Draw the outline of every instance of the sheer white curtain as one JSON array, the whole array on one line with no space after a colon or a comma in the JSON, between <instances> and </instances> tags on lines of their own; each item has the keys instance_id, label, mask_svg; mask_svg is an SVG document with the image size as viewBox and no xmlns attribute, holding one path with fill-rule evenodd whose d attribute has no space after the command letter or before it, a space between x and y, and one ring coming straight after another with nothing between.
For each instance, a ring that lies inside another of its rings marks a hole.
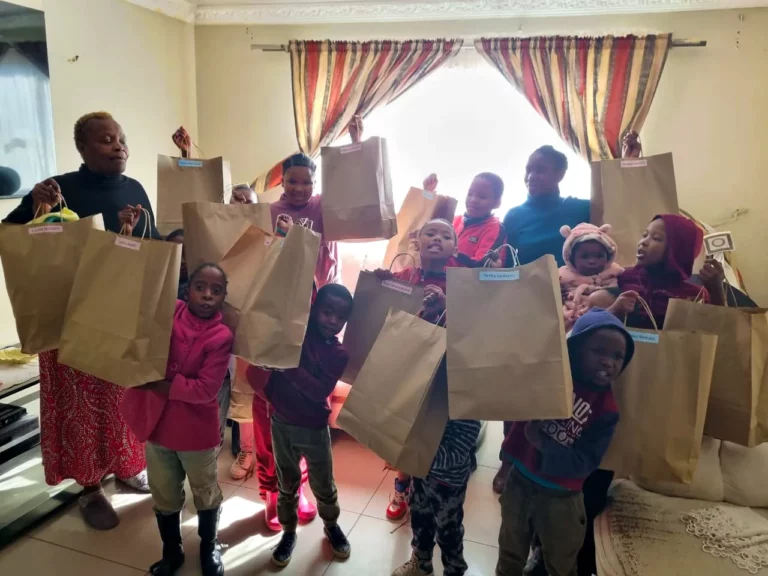
<instances>
[{"instance_id":1,"label":"sheer white curtain","mask_svg":"<svg viewBox=\"0 0 768 576\"><path fill-rule=\"evenodd\" d=\"M527 193L524 183L525 165L530 154L541 145L550 144L567 155L570 167L561 186L563 195L590 198L590 172L588 164L565 145L555 131L503 77L474 51L465 51L453 62L438 70L416 87L391 104L374 112L365 122L365 137L378 136L387 138L396 207L400 205L411 185L419 187L428 174L435 172L439 179L438 192L458 198L457 213L463 213L466 192L475 174L482 172L493 172L501 176L505 184L501 207L496 213L502 220L507 210L525 201ZM359 268L370 269L380 266L387 242L340 244L343 283L353 289Z\"/></svg>"},{"instance_id":2,"label":"sheer white curtain","mask_svg":"<svg viewBox=\"0 0 768 576\"><path fill-rule=\"evenodd\" d=\"M0 59L0 166L9 167L19 173L21 180L21 192L27 192L38 182L56 173L52 114L50 95L50 86L48 77L36 68L27 58L11 47Z\"/></svg>"}]
</instances>

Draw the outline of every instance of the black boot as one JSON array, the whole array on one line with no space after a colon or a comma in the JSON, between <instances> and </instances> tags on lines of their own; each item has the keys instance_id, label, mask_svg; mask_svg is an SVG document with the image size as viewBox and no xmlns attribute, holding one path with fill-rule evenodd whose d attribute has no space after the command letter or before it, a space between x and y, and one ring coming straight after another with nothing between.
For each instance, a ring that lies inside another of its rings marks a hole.
<instances>
[{"instance_id":1,"label":"black boot","mask_svg":"<svg viewBox=\"0 0 768 576\"><path fill-rule=\"evenodd\" d=\"M156 513L156 518L161 537L163 544L163 558L151 566L149 571L152 576L172 576L181 567L184 562L184 553L182 545L181 526L181 511L169 515Z\"/></svg>"},{"instance_id":2,"label":"black boot","mask_svg":"<svg viewBox=\"0 0 768 576\"><path fill-rule=\"evenodd\" d=\"M217 538L217 532L220 509L218 506L217 508L198 512L198 534L201 540L200 547L200 559L203 576L222 576L224 573L224 568L221 557L221 550Z\"/></svg>"}]
</instances>

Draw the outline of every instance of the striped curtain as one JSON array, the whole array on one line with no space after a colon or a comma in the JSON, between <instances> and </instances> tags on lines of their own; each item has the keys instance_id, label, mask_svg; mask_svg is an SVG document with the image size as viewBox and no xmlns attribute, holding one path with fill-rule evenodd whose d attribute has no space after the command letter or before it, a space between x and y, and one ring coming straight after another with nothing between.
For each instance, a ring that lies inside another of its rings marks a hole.
<instances>
[{"instance_id":1,"label":"striped curtain","mask_svg":"<svg viewBox=\"0 0 768 576\"><path fill-rule=\"evenodd\" d=\"M298 144L301 151L310 156L318 155L321 147L330 145L347 131L347 126L356 114L365 117L376 108L390 103L457 54L463 44L462 40L427 40L348 42L327 41L291 41L289 47L291 62L294 109ZM253 182L258 193L280 185L281 171L279 164Z\"/></svg>"},{"instance_id":2,"label":"striped curtain","mask_svg":"<svg viewBox=\"0 0 768 576\"><path fill-rule=\"evenodd\" d=\"M587 38L573 37L492 38L476 40L475 47L532 105L576 152L589 161L620 157L621 138L629 129L639 132L645 120L660 79L671 42L671 34L662 35Z\"/></svg>"}]
</instances>

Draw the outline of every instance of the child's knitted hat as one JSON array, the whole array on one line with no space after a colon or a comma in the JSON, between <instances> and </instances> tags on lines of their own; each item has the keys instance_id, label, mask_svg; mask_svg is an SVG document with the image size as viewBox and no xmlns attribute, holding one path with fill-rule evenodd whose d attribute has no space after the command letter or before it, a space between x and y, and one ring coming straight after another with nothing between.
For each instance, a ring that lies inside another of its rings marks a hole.
<instances>
[{"instance_id":1,"label":"child's knitted hat","mask_svg":"<svg viewBox=\"0 0 768 576\"><path fill-rule=\"evenodd\" d=\"M575 246L586 241L598 241L606 250L608 263L614 262L617 252L617 245L609 235L611 228L610 224L605 224L599 227L588 223L581 223L572 229L566 225L560 228L561 235L566 238L563 248L563 259L568 264L572 264L571 257Z\"/></svg>"}]
</instances>

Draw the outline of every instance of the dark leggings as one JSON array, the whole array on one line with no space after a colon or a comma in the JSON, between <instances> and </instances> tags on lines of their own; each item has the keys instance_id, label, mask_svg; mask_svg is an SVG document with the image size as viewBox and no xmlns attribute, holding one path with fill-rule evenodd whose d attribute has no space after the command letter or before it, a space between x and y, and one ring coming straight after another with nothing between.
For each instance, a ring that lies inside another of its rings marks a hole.
<instances>
[{"instance_id":1,"label":"dark leggings","mask_svg":"<svg viewBox=\"0 0 768 576\"><path fill-rule=\"evenodd\" d=\"M606 470L598 469L593 472L586 480L583 486L584 502L587 520L585 540L579 554L577 563L579 576L591 576L597 573L595 554L596 555L594 536L594 520L605 508L607 497L607 493L614 476L614 472Z\"/></svg>"}]
</instances>

